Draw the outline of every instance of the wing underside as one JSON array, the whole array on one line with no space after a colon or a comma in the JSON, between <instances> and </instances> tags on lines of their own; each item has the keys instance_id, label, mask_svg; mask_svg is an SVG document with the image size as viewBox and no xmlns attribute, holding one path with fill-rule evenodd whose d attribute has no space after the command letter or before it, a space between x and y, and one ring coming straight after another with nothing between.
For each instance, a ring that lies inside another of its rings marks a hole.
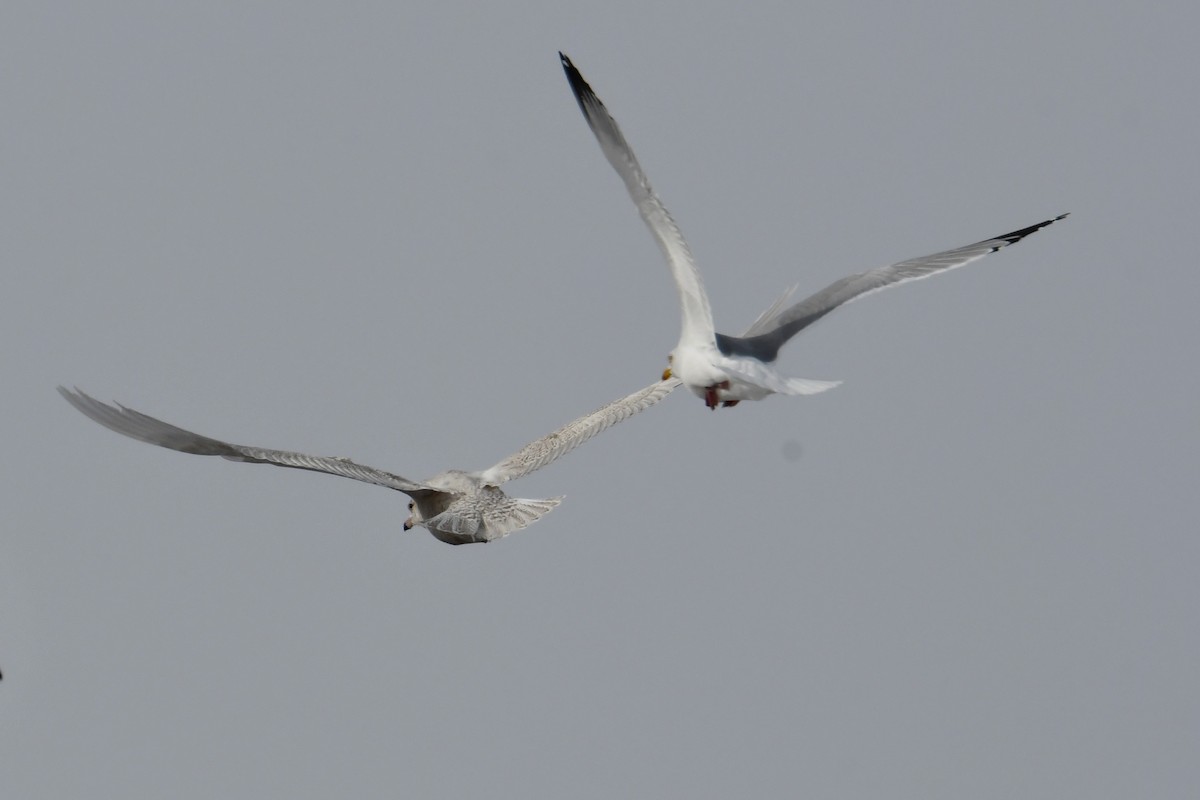
<instances>
[{"instance_id":1,"label":"wing underside","mask_svg":"<svg viewBox=\"0 0 1200 800\"><path fill-rule=\"evenodd\" d=\"M567 56L560 52L561 63L576 100L605 157L621 178L647 226L662 250L678 289L683 319L681 342L700 345L712 342L713 324L710 304L692 254L679 228L655 192L615 120Z\"/></svg>"},{"instance_id":2,"label":"wing underside","mask_svg":"<svg viewBox=\"0 0 1200 800\"><path fill-rule=\"evenodd\" d=\"M60 394L73 406L87 417L115 432L146 443L186 453L221 457L234 461L271 464L276 466L308 470L344 477L400 491L414 496L436 492L433 488L375 468L359 464L345 458L316 456L301 453L233 444L201 435L123 406L103 403L81 391L57 387Z\"/></svg>"},{"instance_id":3,"label":"wing underside","mask_svg":"<svg viewBox=\"0 0 1200 800\"><path fill-rule=\"evenodd\" d=\"M530 443L517 452L481 473L480 477L485 484L493 486L527 475L556 460L608 428L657 404L681 383L677 378L657 382L610 403L563 426L557 430Z\"/></svg>"},{"instance_id":4,"label":"wing underside","mask_svg":"<svg viewBox=\"0 0 1200 800\"><path fill-rule=\"evenodd\" d=\"M1020 241L1035 232L1065 218L1069 214L1063 214L1025 228L958 248L907 260L842 278L807 298L786 308L778 301L760 316L748 331L751 335L736 337L717 334L718 347L726 355L743 355L767 362L774 361L781 346L802 330L840 306L874 292L912 281L922 279L963 266Z\"/></svg>"}]
</instances>

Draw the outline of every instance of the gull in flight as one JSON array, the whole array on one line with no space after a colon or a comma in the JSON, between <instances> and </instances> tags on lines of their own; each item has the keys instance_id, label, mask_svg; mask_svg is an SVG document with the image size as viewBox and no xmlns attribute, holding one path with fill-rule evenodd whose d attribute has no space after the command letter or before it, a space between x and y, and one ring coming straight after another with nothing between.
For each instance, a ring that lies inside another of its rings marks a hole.
<instances>
[{"instance_id":1,"label":"gull in flight","mask_svg":"<svg viewBox=\"0 0 1200 800\"><path fill-rule=\"evenodd\" d=\"M340 457L326 457L233 444L188 431L124 406L102 403L79 390L57 389L70 404L92 420L116 432L137 440L186 453L219 456L232 461L269 464L332 474L397 490L410 496L410 517L404 522L404 531L421 524L438 540L451 544L486 543L527 527L557 506L563 498L525 499L508 497L499 487L507 481L523 477L552 462L609 427L657 404L680 384L676 378L655 383L581 417L535 441L490 468L476 473L450 469L420 483Z\"/></svg>"},{"instance_id":2,"label":"gull in flight","mask_svg":"<svg viewBox=\"0 0 1200 800\"><path fill-rule=\"evenodd\" d=\"M759 400L773 393L796 395L815 394L837 386L840 382L784 377L772 367L781 347L792 337L839 306L871 292L959 267L1008 246L1068 215L1064 214L1028 227L959 248L912 259L842 278L801 302L787 305L794 287L767 309L740 338L715 332L710 304L692 255L679 228L654 191L618 125L569 58L560 52L561 63L572 91L607 160L617 172L666 258L679 292L682 311L682 328L679 342L669 356L663 378L678 377L694 393L703 398L710 409L733 406L742 400Z\"/></svg>"}]
</instances>

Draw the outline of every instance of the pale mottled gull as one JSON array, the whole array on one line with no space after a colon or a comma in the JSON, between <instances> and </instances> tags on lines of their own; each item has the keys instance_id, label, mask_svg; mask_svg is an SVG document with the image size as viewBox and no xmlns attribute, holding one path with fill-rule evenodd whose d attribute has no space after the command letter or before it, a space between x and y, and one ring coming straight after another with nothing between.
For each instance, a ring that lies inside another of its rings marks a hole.
<instances>
[{"instance_id":1,"label":"pale mottled gull","mask_svg":"<svg viewBox=\"0 0 1200 800\"><path fill-rule=\"evenodd\" d=\"M759 400L773 393L795 395L814 394L837 386L839 382L785 377L772 367L780 348L792 337L839 306L874 291L929 276L964 265L1007 246L1067 216L1063 214L1031 226L956 249L904 261L842 278L801 302L786 306L792 289L767 309L741 338L715 332L710 304L692 255L682 233L655 192L612 116L566 55L558 53L572 91L607 160L617 172L665 256L678 289L683 314L680 341L668 357L669 365L663 377L677 376L711 408L735 405L742 400Z\"/></svg>"},{"instance_id":2,"label":"pale mottled gull","mask_svg":"<svg viewBox=\"0 0 1200 800\"><path fill-rule=\"evenodd\" d=\"M325 457L228 443L188 431L126 407L103 403L80 391L57 387L64 398L87 417L114 431L137 440L186 453L220 456L229 460L309 470L350 478L403 492L411 497L405 531L416 525L424 526L438 539L451 545L493 541L530 525L557 506L563 498L527 499L509 497L498 487L544 467L611 426L653 406L679 385L679 380L667 378L606 405L529 444L488 469L477 472L447 470L420 483L340 457Z\"/></svg>"}]
</instances>

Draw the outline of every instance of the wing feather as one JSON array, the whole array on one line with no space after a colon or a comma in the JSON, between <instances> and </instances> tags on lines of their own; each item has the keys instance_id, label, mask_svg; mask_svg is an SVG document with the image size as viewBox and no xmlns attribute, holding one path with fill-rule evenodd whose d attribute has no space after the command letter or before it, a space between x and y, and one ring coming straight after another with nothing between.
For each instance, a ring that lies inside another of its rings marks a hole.
<instances>
[{"instance_id":1,"label":"wing feather","mask_svg":"<svg viewBox=\"0 0 1200 800\"><path fill-rule=\"evenodd\" d=\"M406 493L413 496L437 492L433 488L381 470L359 464L344 458L314 456L296 452L275 450L227 443L186 430L124 406L106 404L77 389L73 391L60 386L57 391L75 408L94 421L118 433L143 442L186 453L223 457L229 460L250 463L262 463L326 473L365 482Z\"/></svg>"},{"instance_id":2,"label":"wing feather","mask_svg":"<svg viewBox=\"0 0 1200 800\"><path fill-rule=\"evenodd\" d=\"M784 290L784 291L768 308L763 311L741 336L747 338L765 333L775 328L775 320L780 314L799 286L794 284Z\"/></svg>"},{"instance_id":3,"label":"wing feather","mask_svg":"<svg viewBox=\"0 0 1200 800\"><path fill-rule=\"evenodd\" d=\"M921 279L965 265L1020 241L1031 234L1069 216L1064 214L1025 228L958 248L907 260L842 278L809 297L780 312L775 305L762 315L751 328L765 340L770 340L776 349L801 330L841 305L876 291L910 281Z\"/></svg>"},{"instance_id":4,"label":"wing feather","mask_svg":"<svg viewBox=\"0 0 1200 800\"><path fill-rule=\"evenodd\" d=\"M606 158L621 178L647 226L663 252L679 291L683 319L681 342L700 345L713 342L714 333L711 307L692 254L679 228L656 194L614 119L568 57L560 52L560 59L571 89L586 120Z\"/></svg>"},{"instance_id":5,"label":"wing feather","mask_svg":"<svg viewBox=\"0 0 1200 800\"><path fill-rule=\"evenodd\" d=\"M658 403L681 383L677 378L657 382L574 420L555 431L528 444L519 451L481 473L480 478L487 485L498 486L506 482L529 474L554 461L610 427Z\"/></svg>"}]
</instances>

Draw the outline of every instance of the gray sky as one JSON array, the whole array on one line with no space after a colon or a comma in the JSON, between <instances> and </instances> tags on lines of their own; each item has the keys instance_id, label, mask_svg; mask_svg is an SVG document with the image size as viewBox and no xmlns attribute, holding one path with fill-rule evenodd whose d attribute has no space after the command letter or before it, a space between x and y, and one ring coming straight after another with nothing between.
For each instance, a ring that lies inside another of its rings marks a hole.
<instances>
[{"instance_id":1,"label":"gray sky","mask_svg":"<svg viewBox=\"0 0 1200 800\"><path fill-rule=\"evenodd\" d=\"M1190 242L1198 210L1196 4L1067 3L773 4L638 3L300 5L7 3L0 31L4 158L0 159L5 523L0 542L0 784L6 797L876 797L931 798L1194 797L1200 789L1197 489L1199 274ZM557 425L653 380L678 334L677 298L656 248L579 114L556 59L568 52L616 116L697 255L721 330L737 332L788 283L812 292L846 273L982 239L1070 210L1073 217L1002 253L948 275L873 296L835 313L784 350L785 373L846 382L817 398L775 398L714 414L684 391L512 488L522 497L569 496L546 520L494 546L448 548L421 530L404 535L405 496L333 478L184 456L119 438L76 413L52 391L61 382L233 442L344 455L418 479L448 467L483 468Z\"/></svg>"}]
</instances>

